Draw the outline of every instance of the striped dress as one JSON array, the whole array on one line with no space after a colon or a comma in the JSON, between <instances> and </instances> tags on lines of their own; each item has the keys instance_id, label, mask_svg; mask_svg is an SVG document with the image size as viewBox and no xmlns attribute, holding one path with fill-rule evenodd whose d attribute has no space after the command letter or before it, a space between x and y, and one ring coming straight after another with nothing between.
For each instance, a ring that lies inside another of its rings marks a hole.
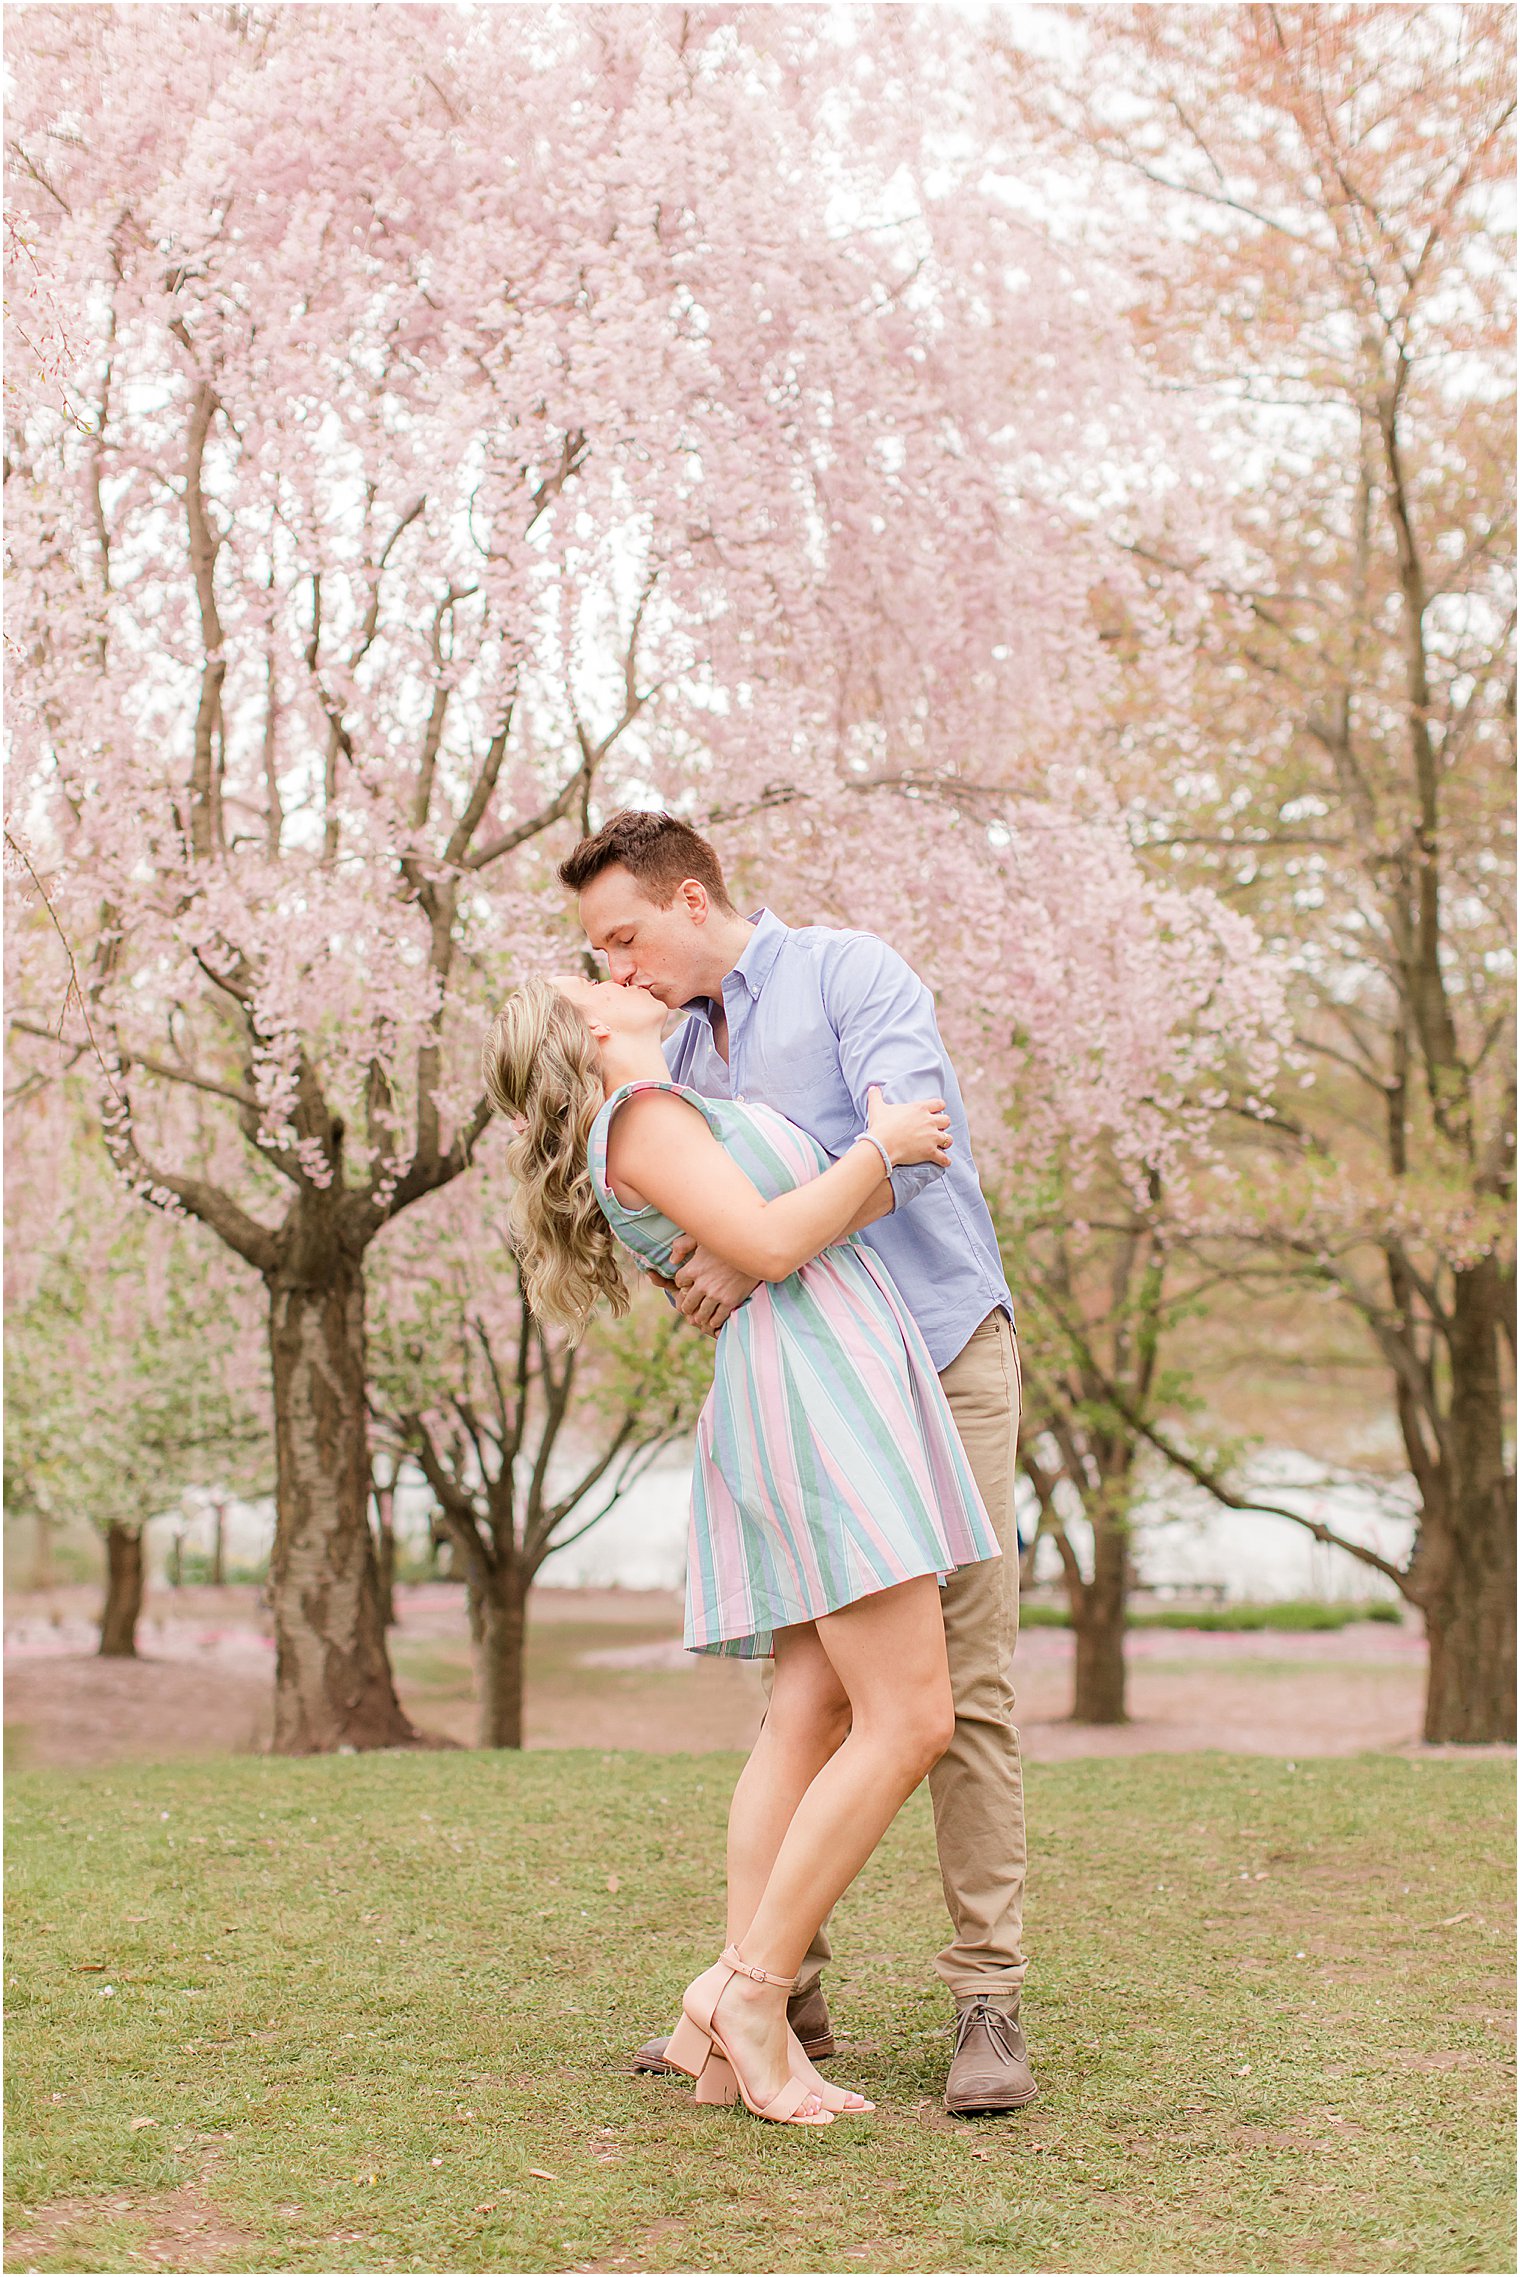
<instances>
[{"instance_id":1,"label":"striped dress","mask_svg":"<svg viewBox=\"0 0 1520 2277\"><path fill-rule=\"evenodd\" d=\"M717 1339L714 1383L698 1419L687 1575L685 1645L690 1650L751 1658L771 1655L774 1633L916 1576L947 1572L1000 1554L928 1351L887 1270L870 1247L853 1237L835 1244L781 1283L763 1284L729 1317ZM650 1080L623 1086L606 1102L589 1135L589 1168L598 1201L614 1231L643 1268L669 1277L679 1226L654 1208L624 1209L606 1183L610 1121L625 1099L644 1089L667 1089L690 1101L765 1199L787 1192L828 1168L829 1156L815 1140L773 1110Z\"/></svg>"}]
</instances>

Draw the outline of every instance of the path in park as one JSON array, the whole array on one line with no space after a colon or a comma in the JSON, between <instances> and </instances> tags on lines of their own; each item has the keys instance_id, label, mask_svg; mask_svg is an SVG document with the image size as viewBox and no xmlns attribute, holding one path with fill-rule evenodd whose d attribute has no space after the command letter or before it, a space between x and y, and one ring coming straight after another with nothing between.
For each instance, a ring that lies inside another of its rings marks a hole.
<instances>
[{"instance_id":1,"label":"path in park","mask_svg":"<svg viewBox=\"0 0 1520 2277\"><path fill-rule=\"evenodd\" d=\"M1076 1726L1065 1720L1070 1698L1072 1637L1059 1629L1026 1628L1017 1653L1021 1735L1030 1760L1212 1748L1295 1757L1417 1745L1425 1651L1418 1627L1357 1623L1331 1634L1134 1632L1129 1642L1133 1723L1115 1730ZM267 1734L274 1645L250 1587L164 1591L151 1599L140 1631L142 1660L107 1662L94 1657L96 1592L79 1587L10 1595L5 1616L5 1719L12 1762L78 1764L258 1749ZM668 1592L541 1590L535 1594L527 1710L529 1746L679 1750L748 1747L762 1699L755 1667L685 1655L679 1647L680 1599ZM462 1591L445 1583L403 1588L392 1650L403 1701L421 1727L469 1743L474 1725Z\"/></svg>"}]
</instances>

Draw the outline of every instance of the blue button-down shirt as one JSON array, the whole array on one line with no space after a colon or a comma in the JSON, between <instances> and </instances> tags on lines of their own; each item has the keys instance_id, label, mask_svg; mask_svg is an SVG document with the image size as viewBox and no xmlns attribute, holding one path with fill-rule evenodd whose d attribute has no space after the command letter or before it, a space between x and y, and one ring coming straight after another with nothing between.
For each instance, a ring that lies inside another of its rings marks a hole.
<instances>
[{"instance_id":1,"label":"blue button-down shirt","mask_svg":"<svg viewBox=\"0 0 1520 2277\"><path fill-rule=\"evenodd\" d=\"M940 1037L930 991L897 953L873 935L814 927L792 929L762 908L745 952L722 985L730 1054L726 1063L716 1048L709 1003L696 1002L664 1048L672 1077L706 1096L753 1100L779 1110L838 1158L865 1129L867 1090L877 1084L890 1102L942 1095L949 1109L954 1141L950 1168L928 1163L901 1167L893 1173L894 1209L862 1233L887 1265L940 1370L950 1364L991 1311L1013 1309L988 1208L978 1183L959 1086Z\"/></svg>"}]
</instances>

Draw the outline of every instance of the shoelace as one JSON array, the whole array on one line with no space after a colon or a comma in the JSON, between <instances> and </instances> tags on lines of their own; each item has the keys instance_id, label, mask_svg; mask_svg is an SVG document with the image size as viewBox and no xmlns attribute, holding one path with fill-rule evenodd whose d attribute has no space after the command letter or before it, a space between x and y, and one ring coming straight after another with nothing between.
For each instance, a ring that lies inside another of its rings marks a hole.
<instances>
[{"instance_id":1,"label":"shoelace","mask_svg":"<svg viewBox=\"0 0 1520 2277\"><path fill-rule=\"evenodd\" d=\"M995 2008L988 1999L979 1998L959 2016L954 2053L959 2055L974 2027L979 2023L984 2027L992 2043L1008 2062L1019 2061L1019 2053L1006 2035L1008 2031L1019 2032L1017 2019Z\"/></svg>"}]
</instances>

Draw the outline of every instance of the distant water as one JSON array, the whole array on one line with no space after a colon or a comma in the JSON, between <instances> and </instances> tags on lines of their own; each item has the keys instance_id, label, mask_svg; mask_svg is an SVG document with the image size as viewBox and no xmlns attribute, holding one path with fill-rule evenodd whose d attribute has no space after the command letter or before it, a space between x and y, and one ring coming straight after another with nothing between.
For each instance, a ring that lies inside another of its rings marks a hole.
<instances>
[{"instance_id":1,"label":"distant water","mask_svg":"<svg viewBox=\"0 0 1520 2277\"><path fill-rule=\"evenodd\" d=\"M549 1585L565 1588L622 1587L632 1589L678 1589L684 1586L692 1461L690 1447L672 1448L667 1459L651 1469L594 1529L579 1542L551 1556L542 1569L542 1579ZM569 1520L564 1531L573 1531L576 1520Z\"/></svg>"},{"instance_id":2,"label":"distant water","mask_svg":"<svg viewBox=\"0 0 1520 2277\"><path fill-rule=\"evenodd\" d=\"M1395 1585L1346 1552L1324 1546L1287 1518L1223 1511L1192 1487L1169 1486L1151 1497L1136 1535L1137 1578L1157 1590L1218 1588L1231 1600L1395 1598ZM690 1468L687 1456L652 1471L588 1536L546 1563L542 1578L559 1587L675 1588L683 1584ZM1313 1472L1307 1459L1288 1449L1264 1449L1253 1468L1254 1489L1401 1564L1414 1538L1412 1521L1388 1513L1385 1498L1351 1482L1326 1489L1293 1484ZM1061 1568L1053 1543L1042 1543L1034 1577L1041 1582L1059 1582ZM1090 1537L1083 1521L1073 1517L1068 1528L1080 1560L1087 1564ZM1036 1516L1031 1495L1018 1517L1025 1540L1034 1530Z\"/></svg>"},{"instance_id":3,"label":"distant water","mask_svg":"<svg viewBox=\"0 0 1520 2277\"><path fill-rule=\"evenodd\" d=\"M1152 1491L1136 1529L1135 1557L1138 1579L1156 1590L1215 1588L1231 1600L1393 1598L1393 1584L1344 1551L1323 1546L1286 1518L1221 1511L1197 1488L1167 1481ZM549 1556L539 1578L558 1588L678 1589L684 1581L690 1474L690 1449L672 1449L579 1541ZM1401 1564L1409 1552L1414 1525L1389 1506L1409 1499L1408 1482L1394 1481L1378 1495L1353 1481L1320 1488L1296 1482L1315 1475L1310 1459L1288 1448L1261 1449L1251 1470L1253 1488ZM227 1520L228 1563L250 1565L267 1555L273 1531L272 1503L230 1505ZM420 1483L403 1481L397 1497L397 1529L416 1551L425 1548L430 1495ZM150 1537L153 1569L162 1577L175 1521L167 1517L154 1522ZM1037 1559L1036 1580L1058 1583L1061 1569L1053 1545L1044 1543ZM186 1527L187 1543L209 1547L209 1521L198 1518ZM1085 1564L1089 1539L1083 1521L1073 1516L1068 1529ZM1019 1508L1026 1540L1035 1524L1032 1505ZM562 1529L568 1534L591 1512L573 1513Z\"/></svg>"},{"instance_id":4,"label":"distant water","mask_svg":"<svg viewBox=\"0 0 1520 2277\"><path fill-rule=\"evenodd\" d=\"M1348 1552L1318 1543L1307 1529L1282 1516L1224 1511L1201 1490L1174 1478L1153 1488L1141 1506L1135 1540L1137 1578L1154 1589L1220 1589L1229 1601L1398 1599L1396 1585ZM1298 1483L1316 1477L1317 1465L1294 1449L1261 1448L1247 1471L1251 1489L1402 1566L1410 1553L1415 1531L1413 1520L1398 1509L1413 1504L1413 1480L1394 1480L1377 1490L1350 1480L1326 1486ZM1039 1580L1059 1580L1059 1559L1049 1542L1042 1544L1036 1571ZM1068 1528L1084 1562L1088 1536L1075 1519Z\"/></svg>"}]
</instances>

